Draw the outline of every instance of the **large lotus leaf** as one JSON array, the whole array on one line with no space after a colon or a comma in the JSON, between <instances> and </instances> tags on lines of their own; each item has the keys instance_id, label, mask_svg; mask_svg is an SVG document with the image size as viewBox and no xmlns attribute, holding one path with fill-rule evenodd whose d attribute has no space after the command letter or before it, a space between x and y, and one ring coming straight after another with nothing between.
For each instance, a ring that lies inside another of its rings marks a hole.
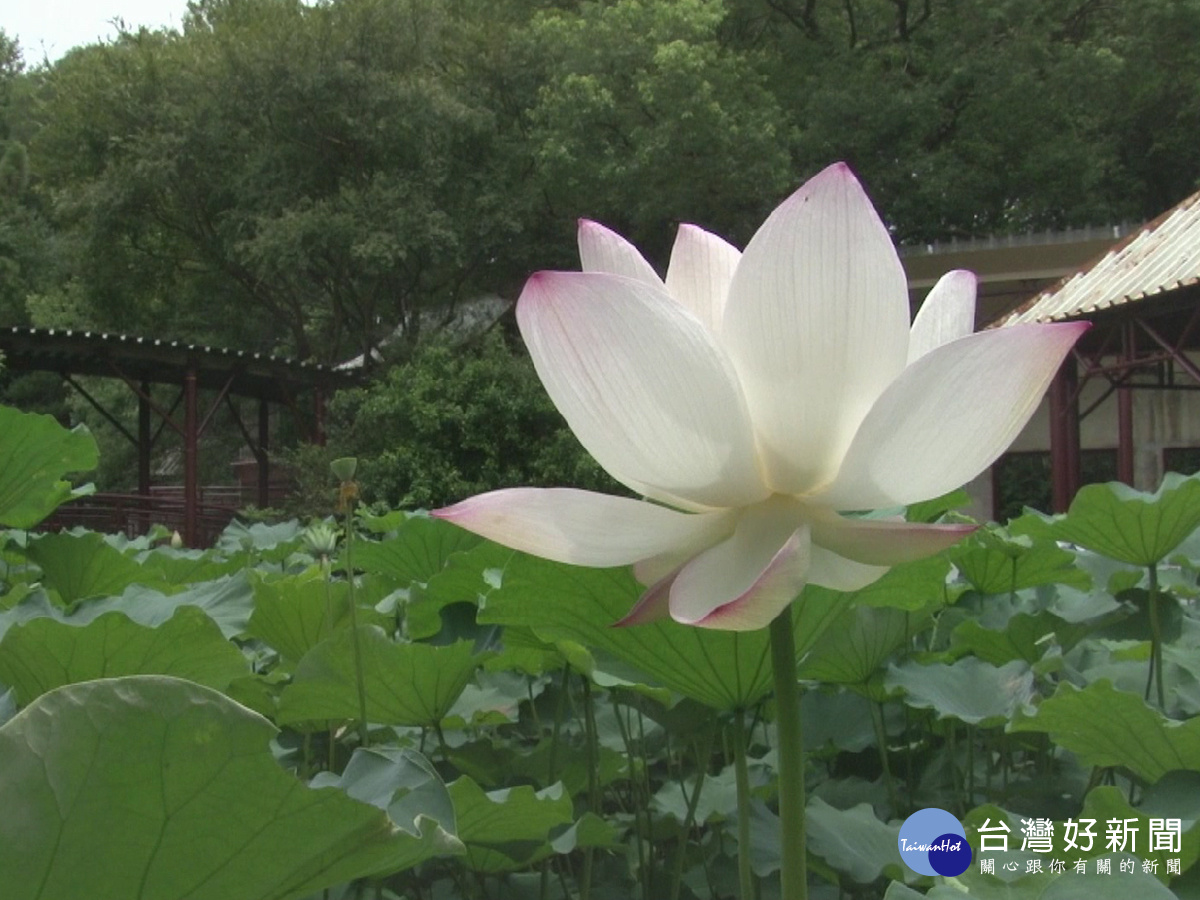
<instances>
[{"instance_id":1,"label":"large lotus leaf","mask_svg":"<svg viewBox=\"0 0 1200 900\"><path fill-rule=\"evenodd\" d=\"M224 691L233 679L250 674L248 662L238 648L224 638L216 624L197 607L180 607L170 620L155 628L137 624L121 613L108 613L85 625L72 625L50 618L38 618L9 629L0 642L0 681L14 688L21 706L43 693L63 685L107 677L144 674L172 675Z\"/></svg>"},{"instance_id":2,"label":"large lotus leaf","mask_svg":"<svg viewBox=\"0 0 1200 900\"><path fill-rule=\"evenodd\" d=\"M738 802L735 769L731 764L717 774L706 774L693 813L694 820L699 823L719 822L736 816ZM683 785L677 780L669 781L650 798L650 808L657 813L674 818L679 824L688 820L689 801L696 790L696 778L688 778Z\"/></svg>"},{"instance_id":3,"label":"large lotus leaf","mask_svg":"<svg viewBox=\"0 0 1200 900\"><path fill-rule=\"evenodd\" d=\"M940 718L952 717L971 724L1003 720L1011 716L1015 710L1031 699L1033 692L1033 672L1024 661L1014 661L998 667L974 657L967 657L948 665L940 663L924 665L911 660L900 666L891 666L885 682L889 688L901 687L905 692L904 702L910 706L935 709Z\"/></svg>"},{"instance_id":4,"label":"large lotus leaf","mask_svg":"<svg viewBox=\"0 0 1200 900\"><path fill-rule=\"evenodd\" d=\"M52 416L23 413L9 407L0 407L0 525L16 528L29 528L41 521L65 501L91 492L90 488L75 491L62 478L66 473L89 471L98 463L98 450L94 439L84 427L66 430Z\"/></svg>"},{"instance_id":5,"label":"large lotus leaf","mask_svg":"<svg viewBox=\"0 0 1200 900\"><path fill-rule=\"evenodd\" d=\"M238 637L244 633L253 608L253 594L244 571L197 584L177 593L166 595L155 589L133 584L120 595L83 603L64 620L83 625L108 612L120 612L143 625L156 626L170 618L178 608L185 606L198 607L214 620L226 638Z\"/></svg>"},{"instance_id":6,"label":"large lotus leaf","mask_svg":"<svg viewBox=\"0 0 1200 900\"><path fill-rule=\"evenodd\" d=\"M544 841L553 829L573 822L573 802L560 783L539 791L527 786L486 792L468 776L462 776L448 786L457 817L458 835L463 842L500 845L513 841Z\"/></svg>"},{"instance_id":7,"label":"large lotus leaf","mask_svg":"<svg viewBox=\"0 0 1200 900\"><path fill-rule=\"evenodd\" d=\"M946 581L950 566L948 558L944 554L896 566L881 578L851 595L853 605L892 608L913 612L925 610L952 602L953 595L949 594ZM837 593L824 588L811 586L805 589L805 598L833 595Z\"/></svg>"},{"instance_id":8,"label":"large lotus leaf","mask_svg":"<svg viewBox=\"0 0 1200 900\"><path fill-rule=\"evenodd\" d=\"M296 668L293 681L281 694L278 721L282 723L322 720L358 719L359 709L353 640L356 632L360 643L368 722L381 724L415 726L436 726L446 717L482 660L473 654L471 643L465 641L443 646L392 642L381 629L373 626L360 626L356 629L340 629L305 655Z\"/></svg>"},{"instance_id":9,"label":"large lotus leaf","mask_svg":"<svg viewBox=\"0 0 1200 900\"><path fill-rule=\"evenodd\" d=\"M453 553L447 558L444 568L429 577L423 585L419 582L411 584L408 603L405 608L405 628L412 639L426 639L436 634L442 629L441 610L455 603L477 604L479 598L498 586L496 575L513 556L515 551L490 541L483 541L468 549Z\"/></svg>"},{"instance_id":10,"label":"large lotus leaf","mask_svg":"<svg viewBox=\"0 0 1200 900\"><path fill-rule=\"evenodd\" d=\"M554 852L549 842L551 831L568 825L573 819L573 803L561 783L539 791L525 786L485 793L471 778L463 776L448 786L457 816L458 836L467 846L466 865L476 871L493 873L513 870Z\"/></svg>"},{"instance_id":11,"label":"large lotus leaf","mask_svg":"<svg viewBox=\"0 0 1200 900\"><path fill-rule=\"evenodd\" d=\"M1105 824L1113 820L1127 823L1127 829L1131 834L1129 845L1123 848L1141 858L1157 861L1157 873L1162 881L1170 880L1166 869L1168 858L1178 858L1184 871L1194 864L1200 852L1200 828L1194 820L1181 820L1181 825L1178 851L1170 848L1153 849L1151 845L1150 818L1168 818L1157 813L1136 809L1130 805L1121 790L1113 786L1101 786L1089 791L1079 817L1096 819L1098 836L1106 832ZM1108 850L1103 838L1097 838L1097 851ZM1195 773L1176 773L1180 775ZM1182 818L1176 815L1171 818Z\"/></svg>"},{"instance_id":12,"label":"large lotus leaf","mask_svg":"<svg viewBox=\"0 0 1200 900\"><path fill-rule=\"evenodd\" d=\"M44 695L0 729L0 864L6 900L75 900L86 897L160 900L290 900L359 877L389 873L458 849L456 840L425 819L419 833L402 830L381 810L353 799L337 788L311 789L279 768L268 747L275 728L266 720L211 689L166 676L133 676L66 686Z\"/></svg>"},{"instance_id":13,"label":"large lotus leaf","mask_svg":"<svg viewBox=\"0 0 1200 900\"><path fill-rule=\"evenodd\" d=\"M319 570L313 569L304 573L269 579L256 572L251 575L254 597L254 610L246 627L250 634L264 641L289 661L296 662L334 631L350 622L350 586L348 581L328 581ZM359 622L384 626L388 619L371 608L362 606L362 601L373 599L372 592L366 591L367 597L357 596Z\"/></svg>"},{"instance_id":14,"label":"large lotus leaf","mask_svg":"<svg viewBox=\"0 0 1200 900\"><path fill-rule=\"evenodd\" d=\"M570 641L601 650L624 661L662 685L718 710L744 708L752 705L770 691L771 675L767 630L738 633L688 627L669 620L623 628L612 626L631 609L643 590L627 569L591 569L564 565L514 553L503 572L501 586L485 597L477 620L482 623L526 626L546 642ZM816 643L851 600L851 595L823 592L792 604L798 655L804 653Z\"/></svg>"},{"instance_id":15,"label":"large lotus leaf","mask_svg":"<svg viewBox=\"0 0 1200 900\"><path fill-rule=\"evenodd\" d=\"M905 518L911 522L933 523L939 520L945 513L968 506L973 502L969 493L961 487L941 496L909 505L905 512Z\"/></svg>"},{"instance_id":16,"label":"large lotus leaf","mask_svg":"<svg viewBox=\"0 0 1200 900\"><path fill-rule=\"evenodd\" d=\"M951 554L952 560L964 578L981 594L1008 594L1025 588L1054 583L1068 584L1080 589L1086 589L1092 583L1088 574L1075 566L1075 555L1050 541L1033 541L1027 537L1010 538L1002 534L989 531L977 536Z\"/></svg>"},{"instance_id":17,"label":"large lotus leaf","mask_svg":"<svg viewBox=\"0 0 1200 900\"><path fill-rule=\"evenodd\" d=\"M53 604L45 591L39 588L24 595L11 608L0 610L0 639L4 636L10 628L23 622L44 617L60 619L64 616L61 609Z\"/></svg>"},{"instance_id":18,"label":"large lotus leaf","mask_svg":"<svg viewBox=\"0 0 1200 900\"><path fill-rule=\"evenodd\" d=\"M915 614L901 609L862 606L843 612L837 623L813 649L800 666L799 675L803 679L835 684L865 685L895 651L908 643L911 636L923 629L930 617L928 612Z\"/></svg>"},{"instance_id":19,"label":"large lotus leaf","mask_svg":"<svg viewBox=\"0 0 1200 900\"><path fill-rule=\"evenodd\" d=\"M133 559L108 544L100 533L87 532L80 534L61 533L44 535L31 542L27 554L41 569L43 583L57 593L64 604L69 606L85 599L118 595L132 584L166 586L161 574L151 569L144 569Z\"/></svg>"},{"instance_id":20,"label":"large lotus leaf","mask_svg":"<svg viewBox=\"0 0 1200 900\"><path fill-rule=\"evenodd\" d=\"M824 859L837 870L844 872L857 882L870 883L885 873L895 876L911 873L904 864L898 848L900 825L890 825L879 820L869 804L860 804L849 810L838 810L815 796L808 804L806 814L808 844L811 851Z\"/></svg>"},{"instance_id":21,"label":"large lotus leaf","mask_svg":"<svg viewBox=\"0 0 1200 900\"><path fill-rule=\"evenodd\" d=\"M1170 771L1178 769L1200 769L1200 717L1177 723L1168 719L1134 694L1116 690L1108 681L1100 680L1081 690L1065 683L1038 707L1036 716L1020 718L1011 725L1012 730L1047 732L1056 744L1074 752L1085 764L1097 766L1124 766L1148 781L1155 781Z\"/></svg>"},{"instance_id":22,"label":"large lotus leaf","mask_svg":"<svg viewBox=\"0 0 1200 900\"><path fill-rule=\"evenodd\" d=\"M820 690L807 690L801 696L801 711L804 726L803 737L806 751L820 751L830 744L840 750L857 753L877 744L875 727L874 708L875 701L851 690L832 692ZM889 705L884 711L899 710L895 705Z\"/></svg>"},{"instance_id":23,"label":"large lotus leaf","mask_svg":"<svg viewBox=\"0 0 1200 900\"><path fill-rule=\"evenodd\" d=\"M340 776L326 771L319 774L311 780L311 787L338 787L353 798L386 811L392 821L415 833L420 817L432 818L447 832L454 834L456 830L456 818L452 799L447 787L427 758L412 750L395 747L380 746L369 748L357 748Z\"/></svg>"},{"instance_id":24,"label":"large lotus leaf","mask_svg":"<svg viewBox=\"0 0 1200 900\"><path fill-rule=\"evenodd\" d=\"M236 520L226 527L216 542L216 548L224 554L231 556L242 556L250 554L257 558L278 562L300 549L302 545L304 530L298 521L293 519L282 523L269 524L258 522L248 526Z\"/></svg>"},{"instance_id":25,"label":"large lotus leaf","mask_svg":"<svg viewBox=\"0 0 1200 900\"><path fill-rule=\"evenodd\" d=\"M213 550L177 549L167 546L160 546L139 554L138 561L144 570L158 573L164 581L172 585L194 584L228 575L246 567L246 560L242 554L225 557Z\"/></svg>"},{"instance_id":26,"label":"large lotus leaf","mask_svg":"<svg viewBox=\"0 0 1200 900\"><path fill-rule=\"evenodd\" d=\"M1165 558L1200 526L1200 476L1185 477L1169 472L1154 495L1140 492L1119 483L1084 486L1075 497L1065 517L1053 523L1052 530L1058 539L1075 543L1120 561L1147 567Z\"/></svg>"},{"instance_id":27,"label":"large lotus leaf","mask_svg":"<svg viewBox=\"0 0 1200 900\"><path fill-rule=\"evenodd\" d=\"M353 563L357 569L387 575L404 586L414 582L423 583L444 567L452 554L474 547L482 539L445 521L422 515L410 515L396 530L394 534L380 541L357 541L353 549Z\"/></svg>"},{"instance_id":28,"label":"large lotus leaf","mask_svg":"<svg viewBox=\"0 0 1200 900\"><path fill-rule=\"evenodd\" d=\"M1053 636L1056 644L1066 652L1090 631L1088 625L1073 625L1048 612L1034 614L1020 613L1013 615L1001 631L984 627L978 619L967 619L954 628L952 635L952 646L955 652L968 652L993 665L999 666L1014 660L1022 660L1031 665L1039 661L1046 652L1046 636Z\"/></svg>"}]
</instances>

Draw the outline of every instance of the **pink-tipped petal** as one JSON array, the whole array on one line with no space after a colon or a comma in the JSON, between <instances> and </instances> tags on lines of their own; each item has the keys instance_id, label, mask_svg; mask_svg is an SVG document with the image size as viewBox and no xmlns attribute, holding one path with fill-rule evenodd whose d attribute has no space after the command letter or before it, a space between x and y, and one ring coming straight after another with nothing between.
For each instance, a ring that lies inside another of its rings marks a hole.
<instances>
[{"instance_id":1,"label":"pink-tipped petal","mask_svg":"<svg viewBox=\"0 0 1200 900\"><path fill-rule=\"evenodd\" d=\"M683 567L675 578L670 590L670 611L673 618L683 623L727 630L749 630L767 625L798 594L805 582L809 564L811 540L808 525L798 518L795 505L781 498L776 498L745 511L731 536L695 557Z\"/></svg>"},{"instance_id":2,"label":"pink-tipped petal","mask_svg":"<svg viewBox=\"0 0 1200 900\"><path fill-rule=\"evenodd\" d=\"M586 566L603 567L626 565L641 559L719 540L732 526L730 513L687 514L636 500L571 489L512 488L485 493L432 513L465 529L509 547L554 561Z\"/></svg>"},{"instance_id":3,"label":"pink-tipped petal","mask_svg":"<svg viewBox=\"0 0 1200 900\"><path fill-rule=\"evenodd\" d=\"M889 571L889 567L869 565L846 558L828 549L814 544L811 555L811 566L808 577L808 583L817 586L845 592L857 591L876 581Z\"/></svg>"},{"instance_id":4,"label":"pink-tipped petal","mask_svg":"<svg viewBox=\"0 0 1200 900\"><path fill-rule=\"evenodd\" d=\"M720 334L739 374L758 434L769 485L779 493L801 495L832 479L856 429L877 398L904 367L907 357L909 318L907 282L889 234L855 177L840 163L818 174L775 210L746 247L733 278Z\"/></svg>"},{"instance_id":5,"label":"pink-tipped petal","mask_svg":"<svg viewBox=\"0 0 1200 900\"><path fill-rule=\"evenodd\" d=\"M1087 328L1088 322L1045 325L1019 325L977 333L937 348L909 366L872 408L851 444L836 480L813 501L834 509L849 510L905 505L941 495L968 482L993 462L1017 436L1032 415L1067 353Z\"/></svg>"},{"instance_id":6,"label":"pink-tipped petal","mask_svg":"<svg viewBox=\"0 0 1200 900\"><path fill-rule=\"evenodd\" d=\"M886 520L843 517L833 513L815 516L811 522L813 542L841 556L869 565L887 567L932 556L953 545L977 530L978 526L969 524L934 524L912 523L901 520Z\"/></svg>"},{"instance_id":7,"label":"pink-tipped petal","mask_svg":"<svg viewBox=\"0 0 1200 900\"><path fill-rule=\"evenodd\" d=\"M953 270L942 276L930 291L917 313L910 334L908 360L910 364L932 350L949 342L973 333L975 322L977 279L974 273L964 270Z\"/></svg>"},{"instance_id":8,"label":"pink-tipped petal","mask_svg":"<svg viewBox=\"0 0 1200 900\"><path fill-rule=\"evenodd\" d=\"M741 255L739 251L721 238L693 225L683 224L678 229L665 281L667 290L678 302L695 315L712 335L719 334L730 283Z\"/></svg>"},{"instance_id":9,"label":"pink-tipped petal","mask_svg":"<svg viewBox=\"0 0 1200 900\"><path fill-rule=\"evenodd\" d=\"M577 236L582 268L586 272L601 272L633 278L661 288L663 281L634 245L615 232L591 220L581 219L578 224Z\"/></svg>"},{"instance_id":10,"label":"pink-tipped petal","mask_svg":"<svg viewBox=\"0 0 1200 900\"><path fill-rule=\"evenodd\" d=\"M775 554L767 566L747 589L733 599L715 608L702 618L690 623L699 627L731 631L750 631L766 627L785 610L803 589L809 572L811 544L804 529L798 529Z\"/></svg>"},{"instance_id":11,"label":"pink-tipped petal","mask_svg":"<svg viewBox=\"0 0 1200 900\"><path fill-rule=\"evenodd\" d=\"M676 573L672 573L655 583L645 591L626 616L614 623L612 627L624 627L645 624L669 618L669 600L670 588Z\"/></svg>"},{"instance_id":12,"label":"pink-tipped petal","mask_svg":"<svg viewBox=\"0 0 1200 900\"><path fill-rule=\"evenodd\" d=\"M700 508L741 507L765 498L769 493L760 476L752 428L740 386L727 357L702 325L670 298L664 289L605 273L547 273L530 277L517 305L517 320L536 369L548 393L582 444L612 476L640 494L678 506L680 499Z\"/></svg>"}]
</instances>

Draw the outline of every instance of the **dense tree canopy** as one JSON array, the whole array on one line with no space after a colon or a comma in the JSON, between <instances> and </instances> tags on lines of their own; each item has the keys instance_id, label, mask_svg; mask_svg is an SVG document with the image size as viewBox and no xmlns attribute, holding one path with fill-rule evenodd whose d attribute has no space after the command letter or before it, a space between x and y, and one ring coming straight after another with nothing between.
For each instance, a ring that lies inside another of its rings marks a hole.
<instances>
[{"instance_id":1,"label":"dense tree canopy","mask_svg":"<svg viewBox=\"0 0 1200 900\"><path fill-rule=\"evenodd\" d=\"M6 323L121 329L334 362L391 344L390 358L402 357L457 304L485 293L514 298L529 271L575 266L574 220L593 217L627 234L661 267L680 221L693 221L741 243L787 191L836 158L856 168L901 241L913 242L1146 219L1181 199L1200 184L1199 0L622 0L195 0L180 31L123 33L111 43L77 48L55 63L24 67L18 46L0 31L0 314Z\"/></svg>"},{"instance_id":2,"label":"dense tree canopy","mask_svg":"<svg viewBox=\"0 0 1200 900\"><path fill-rule=\"evenodd\" d=\"M999 233L1151 216L1196 187L1200 150L1192 138L1200 111L1200 64L1189 50L1200 30L1198 0L1002 0L605 0L598 2L486 0L198 0L179 31L126 33L110 44L78 48L56 64L25 71L11 39L0 47L0 173L5 189L0 249L6 317L153 331L330 361L370 349L397 327L410 339L429 318L416 316L488 290L511 294L531 269L572 264L573 219L586 214L619 228L662 263L678 221L690 219L742 241L781 194L836 157L857 168L903 241Z\"/></svg>"}]
</instances>

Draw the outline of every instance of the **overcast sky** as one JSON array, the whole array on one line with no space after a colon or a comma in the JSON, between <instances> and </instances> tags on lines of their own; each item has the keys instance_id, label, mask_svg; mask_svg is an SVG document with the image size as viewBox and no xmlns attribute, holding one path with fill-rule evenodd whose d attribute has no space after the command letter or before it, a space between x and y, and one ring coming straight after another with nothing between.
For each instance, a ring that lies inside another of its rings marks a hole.
<instances>
[{"instance_id":1,"label":"overcast sky","mask_svg":"<svg viewBox=\"0 0 1200 900\"><path fill-rule=\"evenodd\" d=\"M16 37L21 46L25 63L30 66L42 61L43 57L55 61L73 47L114 37L116 32L111 23L117 17L134 31L138 26L179 28L188 0L0 0L0 27L11 37Z\"/></svg>"}]
</instances>

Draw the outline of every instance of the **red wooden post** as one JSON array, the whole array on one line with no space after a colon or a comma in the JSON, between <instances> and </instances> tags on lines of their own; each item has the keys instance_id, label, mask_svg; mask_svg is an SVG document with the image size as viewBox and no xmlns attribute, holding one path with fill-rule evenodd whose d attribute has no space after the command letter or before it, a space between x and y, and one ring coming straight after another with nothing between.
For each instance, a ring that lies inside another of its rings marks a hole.
<instances>
[{"instance_id":1,"label":"red wooden post","mask_svg":"<svg viewBox=\"0 0 1200 900\"><path fill-rule=\"evenodd\" d=\"M184 518L183 541L187 547L196 547L198 542L198 439L199 435L198 418L197 378L195 364L189 364L184 381L185 420L184 427Z\"/></svg>"},{"instance_id":2,"label":"red wooden post","mask_svg":"<svg viewBox=\"0 0 1200 900\"><path fill-rule=\"evenodd\" d=\"M1077 389L1078 383L1077 365L1074 356L1068 356L1051 385L1049 394L1050 408L1050 441L1053 512L1066 512L1079 487L1080 479L1080 450L1079 415Z\"/></svg>"},{"instance_id":3,"label":"red wooden post","mask_svg":"<svg viewBox=\"0 0 1200 900\"><path fill-rule=\"evenodd\" d=\"M258 411L258 442L256 450L257 472L257 503L260 509L264 509L270 506L270 495L269 491L270 473L268 452L269 448L269 408L266 400L260 397Z\"/></svg>"},{"instance_id":4,"label":"red wooden post","mask_svg":"<svg viewBox=\"0 0 1200 900\"><path fill-rule=\"evenodd\" d=\"M1133 323L1125 322L1122 326L1122 361L1124 365L1121 371L1122 386L1117 389L1118 422L1117 478L1127 485L1133 486L1134 478L1133 405L1133 390L1127 386L1133 375L1132 365L1135 353Z\"/></svg>"}]
</instances>

